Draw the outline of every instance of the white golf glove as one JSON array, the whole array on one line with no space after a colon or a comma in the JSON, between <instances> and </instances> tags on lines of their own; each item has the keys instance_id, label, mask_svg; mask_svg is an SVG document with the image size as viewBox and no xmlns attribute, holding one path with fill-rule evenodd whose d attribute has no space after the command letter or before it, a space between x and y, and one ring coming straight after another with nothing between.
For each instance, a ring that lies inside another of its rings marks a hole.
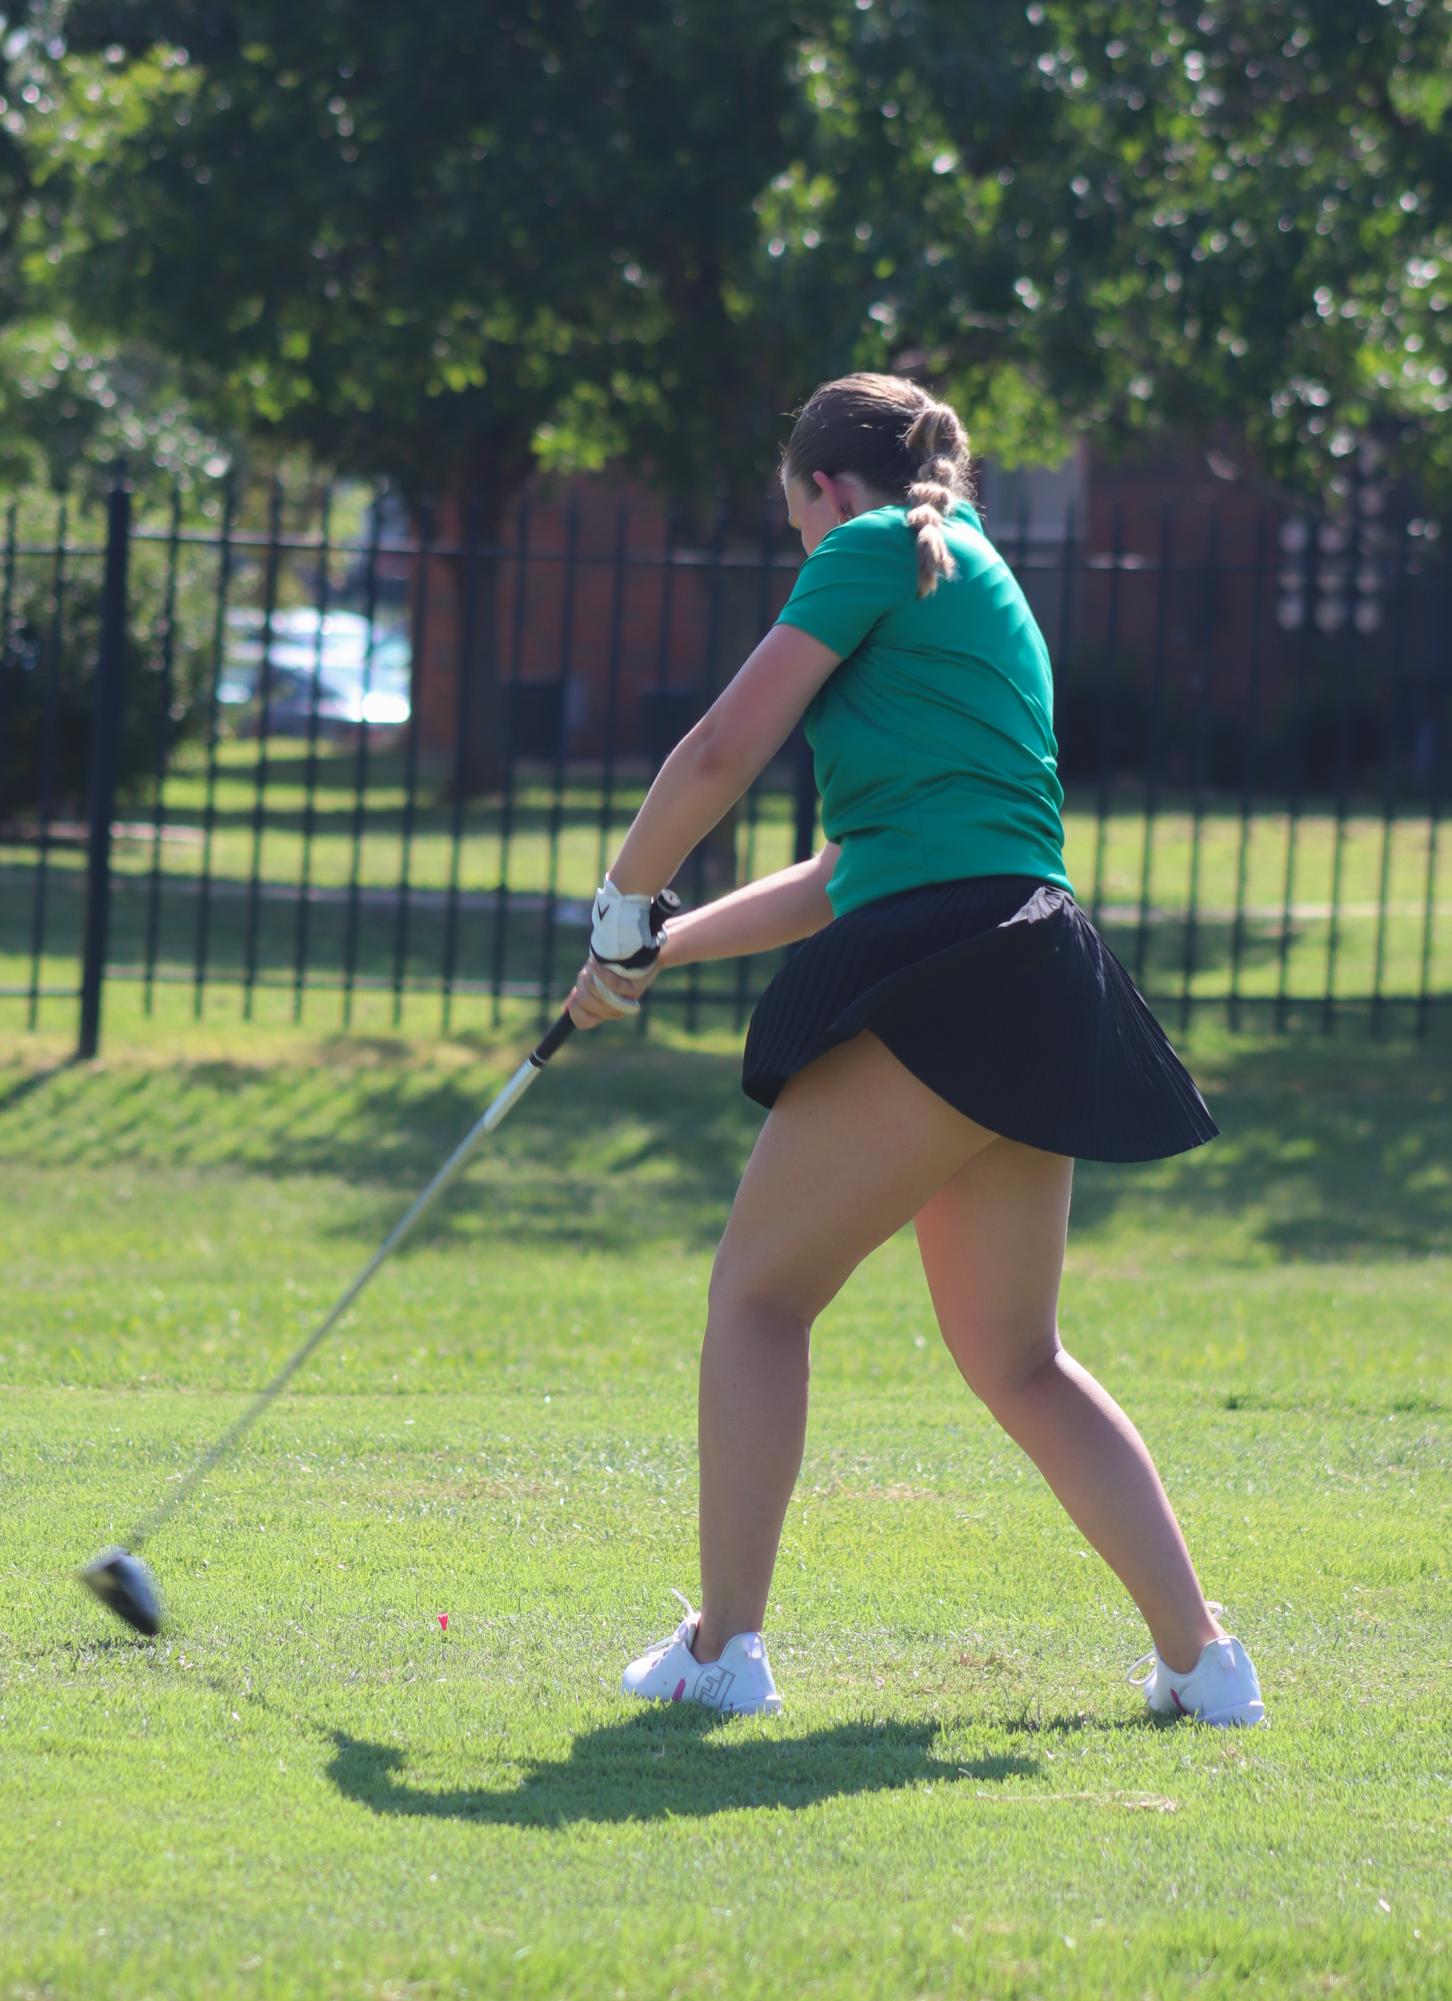
<instances>
[{"instance_id":1,"label":"white golf glove","mask_svg":"<svg viewBox=\"0 0 1452 2001\"><path fill-rule=\"evenodd\" d=\"M590 957L627 981L644 980L654 968L660 953L664 923L681 907L680 897L667 888L652 896L622 893L607 875L596 896L593 909ZM597 981L594 988L602 999L622 1013L638 1012L640 1001L619 994Z\"/></svg>"}]
</instances>

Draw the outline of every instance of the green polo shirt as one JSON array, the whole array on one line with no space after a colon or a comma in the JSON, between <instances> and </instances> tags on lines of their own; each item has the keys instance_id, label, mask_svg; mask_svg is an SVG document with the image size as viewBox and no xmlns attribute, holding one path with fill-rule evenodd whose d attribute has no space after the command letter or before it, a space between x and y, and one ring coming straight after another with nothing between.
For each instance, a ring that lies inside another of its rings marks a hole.
<instances>
[{"instance_id":1,"label":"green polo shirt","mask_svg":"<svg viewBox=\"0 0 1452 2001\"><path fill-rule=\"evenodd\" d=\"M828 891L835 915L896 891L967 877L1021 873L1072 890L1063 862L1062 800L1052 722L1052 675L1045 641L1013 574L987 538L974 507L960 500L945 523L958 574L921 600L916 593L916 552L903 505L879 507L831 530L803 564L779 621L806 631L843 658L804 714L827 836L842 848Z\"/></svg>"}]
</instances>

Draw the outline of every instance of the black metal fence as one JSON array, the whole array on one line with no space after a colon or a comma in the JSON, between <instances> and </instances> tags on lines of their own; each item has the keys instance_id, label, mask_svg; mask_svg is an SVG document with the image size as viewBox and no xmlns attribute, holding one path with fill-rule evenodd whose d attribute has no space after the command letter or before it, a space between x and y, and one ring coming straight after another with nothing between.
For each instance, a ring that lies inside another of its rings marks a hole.
<instances>
[{"instance_id":1,"label":"black metal fence","mask_svg":"<svg viewBox=\"0 0 1452 2001\"><path fill-rule=\"evenodd\" d=\"M104 992L133 991L146 1015L220 1005L299 1019L329 991L343 1024L498 1021L506 1000L529 999L547 1016L574 972L589 898L656 767L774 618L801 557L777 510L748 531L723 518L699 534L595 482L520 504L506 519L405 517L382 495L214 491L139 507L120 478L102 508L0 511L0 1014L31 1028L76 1009L81 1053L97 1049ZM1391 520L1359 488L1340 522L1269 510L1107 506L1087 519L988 521L1024 586L1054 654L1071 872L1080 895L1154 1003L1184 1021L1207 1006L1284 1025L1362 1010L1375 1030L1395 1015L1423 1033L1452 990L1442 853L1452 648L1452 568L1426 524ZM689 861L681 888L698 901L808 853L817 834L810 768L797 739ZM645 1012L740 1026L773 961L689 969L655 988Z\"/></svg>"}]
</instances>

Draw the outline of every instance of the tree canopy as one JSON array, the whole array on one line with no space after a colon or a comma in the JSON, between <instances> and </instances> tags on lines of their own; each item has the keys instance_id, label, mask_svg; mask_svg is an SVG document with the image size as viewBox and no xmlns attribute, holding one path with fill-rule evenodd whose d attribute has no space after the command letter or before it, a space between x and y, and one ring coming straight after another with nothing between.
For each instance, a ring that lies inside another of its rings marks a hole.
<instances>
[{"instance_id":1,"label":"tree canopy","mask_svg":"<svg viewBox=\"0 0 1452 2001\"><path fill-rule=\"evenodd\" d=\"M441 0L422 18L366 0L72 0L9 54L29 96L0 167L26 176L16 228L23 310L75 330L67 336L174 369L194 408L225 433L286 438L338 466L389 474L414 493L451 486L501 497L537 463L594 465L625 451L680 493L718 480L759 489L787 409L823 377L856 366L911 370L958 400L978 444L1007 459L1051 451L1086 425L1110 442L1169 427L1231 426L1271 474L1307 485L1322 481L1368 429L1445 500L1452 490L1447 294L1452 253L1452 31L1447 8L1410 0L921 0Z\"/></svg>"},{"instance_id":2,"label":"tree canopy","mask_svg":"<svg viewBox=\"0 0 1452 2001\"><path fill-rule=\"evenodd\" d=\"M1035 0L1024 6L961 9L951 0L874 0L840 11L807 65L821 172L796 169L770 219L785 299L810 296L812 261L856 259L867 308L894 357L956 386L968 411L986 414L988 435L1038 433L1059 413L1110 440L1219 422L1234 428L1271 473L1311 487L1332 475L1358 432L1374 430L1445 497L1452 493L1448 296L1452 286L1452 12L1417 0Z\"/></svg>"}]
</instances>

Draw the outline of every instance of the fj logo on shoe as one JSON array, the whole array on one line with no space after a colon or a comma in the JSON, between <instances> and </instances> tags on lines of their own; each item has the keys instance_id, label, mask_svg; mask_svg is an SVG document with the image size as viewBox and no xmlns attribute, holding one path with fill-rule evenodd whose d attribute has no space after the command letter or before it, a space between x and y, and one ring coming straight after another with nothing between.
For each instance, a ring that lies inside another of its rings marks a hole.
<instances>
[{"instance_id":1,"label":"fj logo on shoe","mask_svg":"<svg viewBox=\"0 0 1452 2001\"><path fill-rule=\"evenodd\" d=\"M725 1696L735 1677L733 1672L724 1670L717 1666L701 1676L696 1685L695 1699L702 1704L719 1707L723 1705Z\"/></svg>"}]
</instances>

